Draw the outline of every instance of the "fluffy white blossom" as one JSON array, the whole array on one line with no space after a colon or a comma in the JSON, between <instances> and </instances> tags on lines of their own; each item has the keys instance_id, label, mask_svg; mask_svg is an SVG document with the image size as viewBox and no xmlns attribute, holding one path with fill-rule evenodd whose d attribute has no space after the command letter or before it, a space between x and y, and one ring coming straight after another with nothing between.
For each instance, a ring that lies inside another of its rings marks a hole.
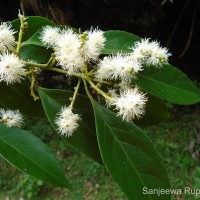
<instances>
[{"instance_id":1,"label":"fluffy white blossom","mask_svg":"<svg viewBox=\"0 0 200 200\"><path fill-rule=\"evenodd\" d=\"M25 70L23 67L24 66L23 61L18 58L16 54L5 52L4 53L0 55L0 81L4 81L8 84L12 84L18 82L20 82L23 77Z\"/></svg>"},{"instance_id":2,"label":"fluffy white blossom","mask_svg":"<svg viewBox=\"0 0 200 200\"><path fill-rule=\"evenodd\" d=\"M106 40L106 38L104 36L104 32L100 30L97 28L95 29L91 28L91 30L86 32L85 32L87 36L86 39L85 44L84 42L83 50L85 54L87 60L88 59L97 60L99 55L101 54L101 50L102 50L105 44Z\"/></svg>"},{"instance_id":3,"label":"fluffy white blossom","mask_svg":"<svg viewBox=\"0 0 200 200\"><path fill-rule=\"evenodd\" d=\"M78 121L82 120L81 119L78 114L74 114L71 109L72 108L68 107L64 106L65 107L62 107L55 121L55 122L58 127L58 131L62 134L60 135L68 136L66 137L72 136L73 132L76 130L79 125L78 126Z\"/></svg>"},{"instance_id":4,"label":"fluffy white blossom","mask_svg":"<svg viewBox=\"0 0 200 200\"><path fill-rule=\"evenodd\" d=\"M55 52L56 60L57 58L58 63L62 68L63 69L67 71L69 75L73 73L76 73L81 71L84 66L85 61L84 58L81 48L82 42L78 34L74 33L72 29L68 29L61 32L61 37L57 40L54 48Z\"/></svg>"},{"instance_id":5,"label":"fluffy white blossom","mask_svg":"<svg viewBox=\"0 0 200 200\"><path fill-rule=\"evenodd\" d=\"M98 64L98 69L96 73L96 78L99 79L119 79L123 81L131 81L132 77L133 79L137 73L142 70L142 66L141 65L138 61L131 58L130 56L121 54L117 54L116 56L104 57L104 59L100 61L99 66Z\"/></svg>"},{"instance_id":6,"label":"fluffy white blossom","mask_svg":"<svg viewBox=\"0 0 200 200\"><path fill-rule=\"evenodd\" d=\"M40 36L40 40L46 45L50 46L54 46L57 40L59 39L60 35L60 29L57 27L53 27L48 26L44 27L42 31Z\"/></svg>"},{"instance_id":7,"label":"fluffy white blossom","mask_svg":"<svg viewBox=\"0 0 200 200\"><path fill-rule=\"evenodd\" d=\"M10 25L6 23L2 23L0 26L0 51L5 51L7 49L12 50L15 45L16 44L14 34L15 32L11 29L11 25Z\"/></svg>"},{"instance_id":8,"label":"fluffy white blossom","mask_svg":"<svg viewBox=\"0 0 200 200\"><path fill-rule=\"evenodd\" d=\"M139 118L144 114L145 110L145 106L147 99L146 95L140 91L139 91L137 87L136 88L123 91L120 92L120 96L117 97L113 99L113 101L112 105L116 106L116 108L118 111L118 115L122 117L123 119L124 120L130 122L132 119Z\"/></svg>"},{"instance_id":9,"label":"fluffy white blossom","mask_svg":"<svg viewBox=\"0 0 200 200\"><path fill-rule=\"evenodd\" d=\"M156 41L154 41L150 42L149 39L143 39L140 41L135 43L134 47L132 47L133 52L130 56L135 60L138 60L144 63L145 65L150 66L160 67L168 62L168 57L171 56L171 53L169 53L167 48L163 47L165 48L160 47L160 44Z\"/></svg>"},{"instance_id":10,"label":"fluffy white blossom","mask_svg":"<svg viewBox=\"0 0 200 200\"><path fill-rule=\"evenodd\" d=\"M21 126L23 122L23 117L21 113L20 114L19 110L6 110L2 108L0 110L0 119L4 121L2 122L8 126L9 127L13 127L11 126L17 127L21 127Z\"/></svg>"}]
</instances>

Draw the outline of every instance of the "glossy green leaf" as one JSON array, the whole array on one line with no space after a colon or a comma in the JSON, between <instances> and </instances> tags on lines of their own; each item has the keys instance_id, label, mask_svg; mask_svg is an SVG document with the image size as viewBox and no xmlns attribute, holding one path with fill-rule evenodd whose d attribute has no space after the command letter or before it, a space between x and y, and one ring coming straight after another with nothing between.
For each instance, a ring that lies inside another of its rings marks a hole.
<instances>
[{"instance_id":1,"label":"glossy green leaf","mask_svg":"<svg viewBox=\"0 0 200 200\"><path fill-rule=\"evenodd\" d=\"M169 182L166 173L166 171L159 156L152 143L144 133L137 126L132 123L123 122L121 118L117 117L116 118L116 114L102 106L93 100L92 99L92 103L94 110L98 141L102 158L109 172L130 200L169 200L170 196L166 195L162 195L162 197L155 195L143 194L143 188L145 187L153 189L160 188L169 188Z\"/></svg>"},{"instance_id":2,"label":"glossy green leaf","mask_svg":"<svg viewBox=\"0 0 200 200\"><path fill-rule=\"evenodd\" d=\"M32 99L34 98L30 96L30 88L29 90L30 84L28 80L24 80L21 84L17 83L19 84L10 85L12 84L7 85L5 82L1 82L0 85L0 105L8 109L14 109L12 110L18 109L25 115L37 117L46 118L45 114L44 112L40 101L36 101L36 102Z\"/></svg>"},{"instance_id":3,"label":"glossy green leaf","mask_svg":"<svg viewBox=\"0 0 200 200\"><path fill-rule=\"evenodd\" d=\"M141 126L146 126L155 125L167 120L169 117L169 113L164 101L158 98L151 95L148 95L148 100L146 104L145 113L143 117L138 120L139 119L134 120L134 123Z\"/></svg>"},{"instance_id":4,"label":"glossy green leaf","mask_svg":"<svg viewBox=\"0 0 200 200\"><path fill-rule=\"evenodd\" d=\"M125 53L129 53L133 51L129 48L131 47L135 44L133 43L140 40L140 37L137 36L133 34L124 31L114 30L110 30L112 31L107 31L104 33L104 37L105 35L107 41L106 42L103 50L102 51L103 54L115 54L119 52Z\"/></svg>"},{"instance_id":5,"label":"glossy green leaf","mask_svg":"<svg viewBox=\"0 0 200 200\"><path fill-rule=\"evenodd\" d=\"M69 183L65 178L64 174L59 162L54 155L49 147L44 144L41 140L27 131L22 130L17 128L12 128L14 127L9 128L3 124L0 124L0 155L9 162L22 171L39 179L43 181L59 187L70 187Z\"/></svg>"},{"instance_id":6,"label":"glossy green leaf","mask_svg":"<svg viewBox=\"0 0 200 200\"><path fill-rule=\"evenodd\" d=\"M32 36L27 40L22 43L22 46L27 45L31 45L29 44L34 45L35 45L43 47L48 47L42 43L40 39L42 29L41 29L39 30Z\"/></svg>"},{"instance_id":7,"label":"glossy green leaf","mask_svg":"<svg viewBox=\"0 0 200 200\"><path fill-rule=\"evenodd\" d=\"M51 49L47 49L44 47L39 46L35 45L24 45L20 50L19 54L20 58L26 61L31 60L36 61L38 63L47 63L51 56L52 51L53 52Z\"/></svg>"},{"instance_id":8,"label":"glossy green leaf","mask_svg":"<svg viewBox=\"0 0 200 200\"><path fill-rule=\"evenodd\" d=\"M27 40L32 36L39 30L44 26L49 25L55 25L55 23L51 21L46 18L39 16L27 16L26 19L27 24L28 22L28 26L25 31L23 35L22 42ZM17 19L11 22L12 26L12 27L16 32L16 37L18 37L18 35L20 28L20 21L21 20Z\"/></svg>"},{"instance_id":9,"label":"glossy green leaf","mask_svg":"<svg viewBox=\"0 0 200 200\"><path fill-rule=\"evenodd\" d=\"M78 128L71 137L64 139L68 142L75 148L81 151L95 160L99 162L101 162L101 158L98 147L96 135L95 130L95 125L93 113L91 104L87 97L84 96L79 94L76 100L73 112L80 114L82 120L78 123L80 124ZM52 126L57 131L57 127L54 121L55 121L56 114L60 111L61 106L68 105L70 105L70 101L69 98L73 96L72 92L67 90L47 89L43 88L39 88L38 90L46 115Z\"/></svg>"},{"instance_id":10,"label":"glossy green leaf","mask_svg":"<svg viewBox=\"0 0 200 200\"><path fill-rule=\"evenodd\" d=\"M163 68L158 68L150 67L146 68L141 72L137 75L137 79L134 79L133 82L137 84L140 88L153 95L165 100L169 101L173 103L186 105L188 104L192 104L196 103L200 101L200 91L188 77L182 72L176 68L170 65L164 65Z\"/></svg>"}]
</instances>

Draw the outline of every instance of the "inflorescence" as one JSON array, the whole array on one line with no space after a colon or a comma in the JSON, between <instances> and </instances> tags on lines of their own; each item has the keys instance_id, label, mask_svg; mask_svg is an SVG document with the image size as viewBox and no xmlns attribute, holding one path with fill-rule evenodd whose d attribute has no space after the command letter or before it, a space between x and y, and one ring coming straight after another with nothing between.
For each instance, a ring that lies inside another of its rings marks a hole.
<instances>
[{"instance_id":1,"label":"inflorescence","mask_svg":"<svg viewBox=\"0 0 200 200\"><path fill-rule=\"evenodd\" d=\"M150 41L150 39L143 39L134 43L129 49L130 53L119 52L116 54L100 57L102 51L106 43L104 32L97 28L92 28L88 31L80 33L70 28L61 29L60 27L47 26L42 29L39 39L47 48L52 48L54 52L52 56L47 64L39 64L33 61L23 61L19 56L20 43L23 33L20 32L18 42L14 38L15 31L11 29L11 24L3 23L0 26L0 82L4 81L8 84L20 83L25 76L31 77L31 94L36 101L37 97L34 93L34 86L37 73L40 69L56 71L67 75L68 76L73 76L79 79L70 105L62 107L60 111L55 118L55 122L58 128L58 132L67 137L71 136L78 126L78 124L81 119L80 115L72 113L75 100L77 95L81 80L83 80L87 92L88 90L88 83L96 93L104 98L107 107L113 107L118 111L117 115L121 116L123 120L130 122L136 118L138 119L144 115L146 102L148 101L146 94L139 90L137 86L133 84L132 80L137 78L137 74L149 67L161 67L168 62L168 57L171 56L167 48L162 48L157 41ZM15 126L20 127L23 119L19 111L13 111L1 109L0 112L1 121L9 126ZM106 85L108 89L104 92L101 88L102 83ZM25 17L20 14L21 23L25 21ZM17 43L17 51L15 49Z\"/></svg>"},{"instance_id":2,"label":"inflorescence","mask_svg":"<svg viewBox=\"0 0 200 200\"><path fill-rule=\"evenodd\" d=\"M21 127L21 126L23 123L23 117L21 113L20 114L19 110L6 110L2 108L0 108L0 122L5 124L9 127L13 127L11 126L17 127Z\"/></svg>"}]
</instances>

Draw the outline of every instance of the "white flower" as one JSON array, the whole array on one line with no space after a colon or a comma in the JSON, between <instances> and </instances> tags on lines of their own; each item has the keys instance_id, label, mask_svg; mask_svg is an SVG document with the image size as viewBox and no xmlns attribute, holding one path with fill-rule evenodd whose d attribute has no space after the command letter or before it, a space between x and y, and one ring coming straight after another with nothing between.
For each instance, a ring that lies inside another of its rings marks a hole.
<instances>
[{"instance_id":1,"label":"white flower","mask_svg":"<svg viewBox=\"0 0 200 200\"><path fill-rule=\"evenodd\" d=\"M101 53L101 51L105 45L106 39L104 36L104 32L100 30L97 28L95 29L91 28L91 30L84 33L88 34L87 35L87 38L84 44L83 49L84 52L86 56L86 59L90 59L94 60L94 61L98 59L98 57Z\"/></svg>"},{"instance_id":2,"label":"white flower","mask_svg":"<svg viewBox=\"0 0 200 200\"><path fill-rule=\"evenodd\" d=\"M130 48L133 50L133 53L129 56L136 60L138 60L141 62L142 62L148 66L151 66L160 67L164 64L168 62L168 57L171 56L171 53L169 53L167 48L163 47L165 48L160 47L160 44L156 41L154 41L150 42L149 39L142 39L141 42L136 42L134 46L134 47Z\"/></svg>"},{"instance_id":3,"label":"white flower","mask_svg":"<svg viewBox=\"0 0 200 200\"><path fill-rule=\"evenodd\" d=\"M6 23L2 23L0 26L0 51L5 51L7 49L11 50L11 48L12 50L15 44L16 44L14 34L15 32L11 29L11 25L10 25Z\"/></svg>"},{"instance_id":4,"label":"white flower","mask_svg":"<svg viewBox=\"0 0 200 200\"><path fill-rule=\"evenodd\" d=\"M138 72L142 70L142 67L139 62L133 59L131 59L126 55L117 54L113 59L112 61L114 66L113 77L115 80L118 79L123 80L121 81L126 81L130 82L132 78L134 78Z\"/></svg>"},{"instance_id":5,"label":"white flower","mask_svg":"<svg viewBox=\"0 0 200 200\"><path fill-rule=\"evenodd\" d=\"M112 57L108 56L110 57L104 57L103 60L102 59L98 65L98 68L96 72L96 78L101 80L104 79L111 79L113 74L114 68L114 66L112 64Z\"/></svg>"},{"instance_id":6,"label":"white flower","mask_svg":"<svg viewBox=\"0 0 200 200\"><path fill-rule=\"evenodd\" d=\"M25 71L25 70L23 67L23 61L18 58L17 55L13 54L14 53L9 54L8 52L4 52L4 53L0 55L0 81L4 81L8 83L6 84L12 84L18 82L20 82L23 77L22 77Z\"/></svg>"},{"instance_id":7,"label":"white flower","mask_svg":"<svg viewBox=\"0 0 200 200\"><path fill-rule=\"evenodd\" d=\"M61 65L62 69L67 70L68 74L71 75L69 74L80 72L84 66L85 62L84 57L81 51L81 48L82 42L78 35L71 30L73 29L69 29L67 30L66 30L61 33L61 37L56 41L54 49L55 51L55 55L59 65Z\"/></svg>"},{"instance_id":8,"label":"white flower","mask_svg":"<svg viewBox=\"0 0 200 200\"><path fill-rule=\"evenodd\" d=\"M104 57L104 59L99 63L99 67L96 73L96 78L99 79L119 79L123 81L130 82L132 78L135 78L135 76L138 72L142 70L142 68L141 64L137 61L131 58L130 56L121 54L117 54L116 56L108 57Z\"/></svg>"},{"instance_id":9,"label":"white flower","mask_svg":"<svg viewBox=\"0 0 200 200\"><path fill-rule=\"evenodd\" d=\"M2 121L3 119L3 123L4 123L9 127L13 127L11 126L17 127L21 127L21 126L23 122L23 117L21 113L20 114L19 110L13 110L15 111L10 110L6 110L2 108L0 110L0 117Z\"/></svg>"},{"instance_id":10,"label":"white flower","mask_svg":"<svg viewBox=\"0 0 200 200\"><path fill-rule=\"evenodd\" d=\"M50 46L54 46L57 40L59 39L60 35L60 29L57 27L53 27L47 26L45 27L44 27L41 33L40 38L43 44L44 43L46 45Z\"/></svg>"},{"instance_id":11,"label":"white flower","mask_svg":"<svg viewBox=\"0 0 200 200\"><path fill-rule=\"evenodd\" d=\"M171 53L169 53L167 48L163 47L165 48L158 47L156 48L155 48L150 59L149 60L148 62L147 60L147 65L150 65L148 66L152 65L157 67L161 67L164 65L162 64L167 64L168 62L168 57L171 56Z\"/></svg>"},{"instance_id":12,"label":"white flower","mask_svg":"<svg viewBox=\"0 0 200 200\"><path fill-rule=\"evenodd\" d=\"M144 114L145 110L145 106L147 99L147 98L144 93L140 92L137 87L133 89L129 89L125 91L121 91L119 96L113 99L113 101L112 105L116 106L116 108L118 111L118 115L122 116L123 120L130 121L133 119L138 118L139 118Z\"/></svg>"},{"instance_id":13,"label":"white flower","mask_svg":"<svg viewBox=\"0 0 200 200\"><path fill-rule=\"evenodd\" d=\"M71 109L72 108L68 107L64 106L64 108L63 106L58 114L58 116L55 121L55 122L58 127L58 131L62 134L60 135L68 136L66 137L72 136L73 132L76 130L79 125L78 126L78 121L82 120L81 119L78 114L74 114Z\"/></svg>"}]
</instances>

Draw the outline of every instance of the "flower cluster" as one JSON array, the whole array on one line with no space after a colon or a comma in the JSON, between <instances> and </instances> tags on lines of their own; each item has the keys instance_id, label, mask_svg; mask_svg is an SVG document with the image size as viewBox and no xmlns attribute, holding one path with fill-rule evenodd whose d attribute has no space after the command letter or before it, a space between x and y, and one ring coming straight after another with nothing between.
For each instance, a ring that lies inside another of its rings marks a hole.
<instances>
[{"instance_id":1,"label":"flower cluster","mask_svg":"<svg viewBox=\"0 0 200 200\"><path fill-rule=\"evenodd\" d=\"M11 25L10 25L6 23L2 23L0 26L0 52L2 52L8 49L8 50L12 50L16 43L15 41L14 34L15 32L11 29Z\"/></svg>"},{"instance_id":2,"label":"flower cluster","mask_svg":"<svg viewBox=\"0 0 200 200\"><path fill-rule=\"evenodd\" d=\"M145 112L144 109L147 99L146 95L144 93L140 92L138 88L136 87L133 89L128 89L120 92L120 95L113 98L113 104L119 112L118 111L118 115L122 116L123 120L130 122L131 121L136 118L140 118L144 113Z\"/></svg>"},{"instance_id":3,"label":"flower cluster","mask_svg":"<svg viewBox=\"0 0 200 200\"><path fill-rule=\"evenodd\" d=\"M134 51L131 53L131 57L136 60L142 63L143 65L148 66L162 67L164 63L165 64L168 63L168 57L171 56L171 53L169 53L167 48L162 48L158 42L154 41L150 42L150 40L148 39L143 39L140 41L135 43L135 44L131 49Z\"/></svg>"},{"instance_id":4,"label":"flower cluster","mask_svg":"<svg viewBox=\"0 0 200 200\"><path fill-rule=\"evenodd\" d=\"M164 48L160 47L159 43L155 41L151 42L147 39L143 39L139 42L136 42L134 46L134 47L131 48L132 52L128 54L120 54L122 53L112 56L106 57L105 56L103 60L101 60L98 66L98 68L96 72L96 77L97 79L112 80L118 80L124 82L132 82L130 81L134 78L138 78L136 76L138 72L144 70L145 65L146 66L151 66L160 67L167 63L168 61L168 57L171 55L166 48Z\"/></svg>"},{"instance_id":5,"label":"flower cluster","mask_svg":"<svg viewBox=\"0 0 200 200\"><path fill-rule=\"evenodd\" d=\"M62 107L55 121L56 125L58 126L58 130L61 134L68 137L73 135L71 134L77 129L78 125L78 121L82 120L81 119L79 115L73 113L70 107L63 106L65 107Z\"/></svg>"},{"instance_id":6,"label":"flower cluster","mask_svg":"<svg viewBox=\"0 0 200 200\"><path fill-rule=\"evenodd\" d=\"M106 40L104 36L102 31L98 29L92 29L89 31L87 31L80 35L72 30L73 29L60 30L59 28L55 27L50 27L46 26L48 27L44 27L40 37L41 41L46 45L54 47L53 48L55 53L55 57L62 69L66 70L69 75L71 75L75 73L81 72L84 67L86 62L91 60L96 61L98 58L104 45Z\"/></svg>"},{"instance_id":7,"label":"flower cluster","mask_svg":"<svg viewBox=\"0 0 200 200\"><path fill-rule=\"evenodd\" d=\"M15 37L14 38L15 31L12 29L10 24L6 23L2 23L0 26L0 82L3 81L4 81L8 84L13 84L19 82L20 82L23 77L25 71L23 62L16 54L8 52L13 50L16 44Z\"/></svg>"},{"instance_id":8,"label":"flower cluster","mask_svg":"<svg viewBox=\"0 0 200 200\"><path fill-rule=\"evenodd\" d=\"M114 56L104 57L104 59L100 61L99 66L98 64L98 69L96 73L96 78L102 80L102 79L113 80L120 80L124 82L130 82L132 78L134 78L137 73L142 70L142 65L138 62L130 57L129 55L123 54L118 54Z\"/></svg>"},{"instance_id":9,"label":"flower cluster","mask_svg":"<svg viewBox=\"0 0 200 200\"><path fill-rule=\"evenodd\" d=\"M117 94L117 90L109 90L108 93L112 100L110 102L106 100L107 107L111 105L115 106L118 111L118 115L120 115L124 120L129 122L136 118L140 118L145 112L145 106L147 99L146 94L139 91L138 87L132 86L132 80L137 77L137 75L140 71L145 70L145 66L150 67L150 66L157 67L161 67L168 62L168 57L171 55L166 48L162 48L158 42L154 41L152 42L148 39L143 39L135 43L133 47L129 48L133 51L126 54L119 53L115 55L104 57L99 63L95 75L96 79L103 80L113 80L118 82L119 89Z\"/></svg>"},{"instance_id":10,"label":"flower cluster","mask_svg":"<svg viewBox=\"0 0 200 200\"><path fill-rule=\"evenodd\" d=\"M20 114L19 110L6 110L2 108L0 110L0 121L5 124L9 127L13 127L11 126L17 127L21 127L21 126L23 122L23 117L21 113Z\"/></svg>"},{"instance_id":11,"label":"flower cluster","mask_svg":"<svg viewBox=\"0 0 200 200\"><path fill-rule=\"evenodd\" d=\"M96 61L101 53L101 49L102 50L106 41L105 37L104 36L104 32L96 28L96 29L91 28L91 30L85 32L86 38L86 40L83 47L83 51L85 52L85 56L87 60L91 59L95 61L95 59Z\"/></svg>"},{"instance_id":12,"label":"flower cluster","mask_svg":"<svg viewBox=\"0 0 200 200\"><path fill-rule=\"evenodd\" d=\"M60 29L57 27L53 27L48 26L44 27L41 33L40 37L39 37L43 44L47 45L49 47L54 46L56 42L60 35Z\"/></svg>"},{"instance_id":13,"label":"flower cluster","mask_svg":"<svg viewBox=\"0 0 200 200\"><path fill-rule=\"evenodd\" d=\"M18 82L20 82L23 77L25 70L24 66L23 61L19 59L19 58L16 54L10 53L6 51L1 54L0 55L0 82L3 81L4 81L8 84L12 84Z\"/></svg>"},{"instance_id":14,"label":"flower cluster","mask_svg":"<svg viewBox=\"0 0 200 200\"><path fill-rule=\"evenodd\" d=\"M59 66L66 71L68 75L72 75L75 73L84 73L83 70L84 66L88 70L93 70L93 77L100 82L109 81L113 83L117 83L118 88L109 88L107 94L102 96L109 98L105 99L107 107L114 106L118 113L122 118L124 120L129 122L136 118L140 118L145 112L145 105L147 101L147 95L141 92L137 86L132 85L132 80L136 78L138 73L148 67L152 66L157 67L161 67L168 62L168 57L171 55L166 48L162 48L158 42L147 39L143 39L135 43L130 49L131 53L123 53L118 52L117 54L103 57L103 59L98 59L105 44L106 40L104 36L104 32L98 29L93 28L89 31L79 34L71 29L66 29L62 30L56 27L50 27L48 26L43 28L40 39L47 47L51 47L54 49L55 57ZM73 131L77 128L80 117L76 114L73 114L71 109L68 107L63 107L59 113L56 122L59 131L62 135L71 136ZM96 65L96 66L89 65L91 59ZM97 89L98 93L105 93L99 89Z\"/></svg>"},{"instance_id":15,"label":"flower cluster","mask_svg":"<svg viewBox=\"0 0 200 200\"><path fill-rule=\"evenodd\" d=\"M68 136L66 137L72 136L72 133L77 129L78 125L78 121L82 120L81 119L79 115L73 113L71 108L69 107L63 106L65 107L62 107L55 121L55 122L58 127L58 131L62 134L60 135Z\"/></svg>"},{"instance_id":16,"label":"flower cluster","mask_svg":"<svg viewBox=\"0 0 200 200\"><path fill-rule=\"evenodd\" d=\"M133 84L132 80L137 78L137 74L144 70L146 66L162 67L168 61L168 57L171 55L166 48L161 47L158 42L146 39L136 42L129 49L129 53L118 52L114 55L105 56L100 60L100 56L106 42L104 32L97 28L92 28L88 31L81 33L69 28L62 29L59 27L47 26L43 28L39 37L40 41L48 48L52 48L54 53L47 64L40 64L33 61L24 61L20 59L19 54L21 38L19 40L16 50L14 48L16 44L14 35L15 31L11 29L11 25L3 22L0 26L0 82L4 81L8 84L12 84L21 82L25 75L30 75L31 85L31 95L36 99L34 92L34 83L41 69L46 69L62 72L70 76L74 75L80 79L75 90L70 106L61 108L55 120L59 132L63 135L68 137L71 136L78 126L78 123L81 119L79 115L72 112L73 105L78 92L81 79L89 83L94 90L103 96L108 107L114 106L118 113L117 115L121 116L123 120L130 122L136 118L140 118L145 112L145 105L147 101L147 95L140 91L138 87ZM23 119L19 111L15 111L0 109L0 120L8 126L15 126L20 127ZM101 83L109 84L107 93L100 89ZM23 25L26 19L20 15L20 19ZM62 69L52 68L55 63ZM22 37L23 32L20 28L19 38ZM25 66L28 66L28 70L26 70ZM97 82L97 86L92 82Z\"/></svg>"}]
</instances>

